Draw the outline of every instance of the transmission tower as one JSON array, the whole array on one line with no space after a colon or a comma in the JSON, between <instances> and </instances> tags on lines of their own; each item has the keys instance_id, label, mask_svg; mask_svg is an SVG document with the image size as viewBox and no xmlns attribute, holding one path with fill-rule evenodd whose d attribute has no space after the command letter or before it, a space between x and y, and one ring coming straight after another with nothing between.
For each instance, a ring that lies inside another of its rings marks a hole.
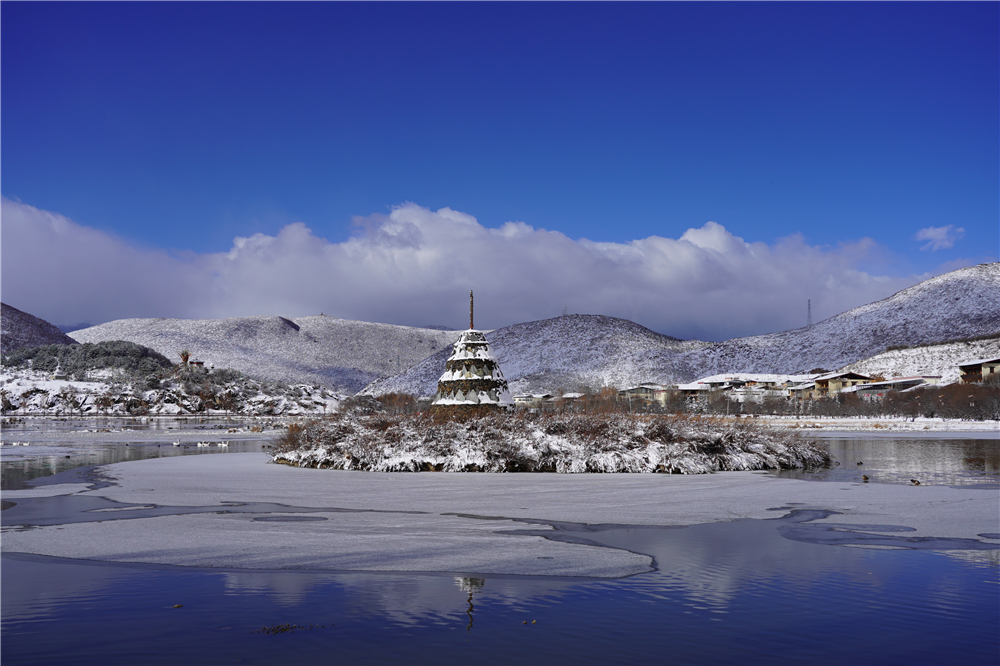
<instances>
[{"instance_id":1,"label":"transmission tower","mask_svg":"<svg viewBox=\"0 0 1000 666\"><path fill-rule=\"evenodd\" d=\"M807 304L807 328L811 328L813 321L812 323L811 303L811 299L808 299Z\"/></svg>"}]
</instances>

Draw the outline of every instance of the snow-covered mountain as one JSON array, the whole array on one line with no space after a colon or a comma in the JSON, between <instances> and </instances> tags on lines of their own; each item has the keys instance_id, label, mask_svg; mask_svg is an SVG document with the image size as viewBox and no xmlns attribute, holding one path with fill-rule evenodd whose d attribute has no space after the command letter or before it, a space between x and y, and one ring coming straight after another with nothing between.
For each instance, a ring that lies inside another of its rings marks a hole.
<instances>
[{"instance_id":1,"label":"snow-covered mountain","mask_svg":"<svg viewBox=\"0 0 1000 666\"><path fill-rule=\"evenodd\" d=\"M801 374L816 368L837 369L883 353L888 346L921 344L1000 333L1000 262L960 269L921 283L878 302L860 307L805 328L720 342L680 341L626 320L597 315L574 315L518 324L487 333L488 338L513 393L629 386L642 382L679 383L714 374L739 372ZM211 320L125 319L77 331L61 341L97 342L107 340L127 340L153 348L176 362L182 349L211 365L236 369L254 377L320 385L340 392L379 394L396 391L432 396L452 344L461 332L350 321L320 315L294 319L266 316ZM926 350L884 358L852 369L885 375L942 373L937 370L952 363L951 353L972 357L993 355L988 343L978 352L956 348L931 357ZM42 321L4 305L3 314L4 351L25 324L14 326L13 321ZM33 334L36 345L59 341Z\"/></svg>"},{"instance_id":2,"label":"snow-covered mountain","mask_svg":"<svg viewBox=\"0 0 1000 666\"><path fill-rule=\"evenodd\" d=\"M53 344L71 344L75 342L51 323L26 313L6 304L0 304L0 353L7 354L21 348Z\"/></svg>"},{"instance_id":3,"label":"snow-covered mountain","mask_svg":"<svg viewBox=\"0 0 1000 666\"><path fill-rule=\"evenodd\" d=\"M686 382L708 375L737 372L801 374L817 368L833 370L884 352L888 346L921 344L996 333L1000 333L1000 262L960 269L917 284L886 299L851 310L806 328L717 342L680 341L653 332L626 320L600 316L574 315L516 325L492 331L487 337L513 393L570 390L580 387L626 386L648 381L666 384ZM374 382L362 392L375 395L396 391L431 396L448 353L445 349L399 375Z\"/></svg>"},{"instance_id":4,"label":"snow-covered mountain","mask_svg":"<svg viewBox=\"0 0 1000 666\"><path fill-rule=\"evenodd\" d=\"M438 350L449 348L461 332L426 329L346 320L320 315L291 319L275 316L246 317L210 320L158 319L124 319L73 332L71 337L80 342L96 342L108 340L128 340L151 348L178 362L181 350L189 350L192 358L220 368L232 368L253 377L297 383L316 383L338 391L354 393L375 379L398 373Z\"/></svg>"},{"instance_id":5,"label":"snow-covered mountain","mask_svg":"<svg viewBox=\"0 0 1000 666\"><path fill-rule=\"evenodd\" d=\"M683 341L657 333L628 320L598 315L567 315L562 317L513 325L487 333L487 338L513 393L537 390L574 390L584 385L594 388L630 385L640 376L644 380L655 381L656 377L685 376L696 371L685 364L685 355L713 344L696 341ZM445 349L429 357L400 375L377 381L365 388L364 393L375 395L391 392L431 395L451 350Z\"/></svg>"}]
</instances>

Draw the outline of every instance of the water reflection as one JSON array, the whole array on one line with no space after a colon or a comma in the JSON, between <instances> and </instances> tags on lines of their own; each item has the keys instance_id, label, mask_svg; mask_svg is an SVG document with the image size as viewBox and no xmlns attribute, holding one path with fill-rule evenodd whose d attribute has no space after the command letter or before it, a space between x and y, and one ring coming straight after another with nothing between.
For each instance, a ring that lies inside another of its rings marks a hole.
<instances>
[{"instance_id":1,"label":"water reflection","mask_svg":"<svg viewBox=\"0 0 1000 666\"><path fill-rule=\"evenodd\" d=\"M125 431L150 432L162 432L174 430L217 430L243 426L249 421L245 418L209 417L112 417L95 416L91 417L53 417L33 418L3 417L2 431L6 434L29 433L116 432Z\"/></svg>"},{"instance_id":2,"label":"water reflection","mask_svg":"<svg viewBox=\"0 0 1000 666\"><path fill-rule=\"evenodd\" d=\"M153 458L186 455L198 455L262 451L266 438L255 440L230 441L229 447L212 446L199 448L194 441L175 447L169 442L119 441L114 442L98 441L68 445L60 443L33 443L28 447L11 447L0 454L0 490L16 490L28 487L28 481L53 475L83 466L102 465Z\"/></svg>"},{"instance_id":3,"label":"water reflection","mask_svg":"<svg viewBox=\"0 0 1000 666\"><path fill-rule=\"evenodd\" d=\"M265 594L279 606L291 607L304 602L318 588L334 582L344 592L346 609L358 616L373 614L404 626L451 622L456 609L462 609L472 625L473 597L481 604L501 605L523 613L542 606L556 605L581 589L623 589L648 602L671 599L693 610L727 614L735 601L754 589L758 594L806 598L830 587L831 583L864 588L861 593L882 595L884 602L907 603L907 590L883 590L883 579L871 577L871 549L845 548L853 538L864 544L867 532L878 531L878 539L891 540L892 525L837 525L835 545L810 541L810 537L786 538L784 531L799 528L807 535L811 521L825 517L827 512L803 512L769 520L743 519L728 523L697 525L682 528L626 527L582 531L574 535L599 545L641 553L653 557L658 570L610 582L591 579L500 576L489 578L470 576L452 577L453 585L445 585L447 574L356 574L317 573L310 576L296 576L283 572L225 572L225 594L250 597ZM1000 569L999 550L982 543L983 551L954 550L946 552L958 562L977 567L995 577ZM821 540L826 523L817 523L814 539ZM910 550L920 545L902 542L897 548Z\"/></svg>"},{"instance_id":4,"label":"water reflection","mask_svg":"<svg viewBox=\"0 0 1000 666\"><path fill-rule=\"evenodd\" d=\"M1000 608L996 603L1000 550L926 552L849 547L783 538L788 519L668 528L581 529L574 535L594 543L653 556L658 570L619 580L478 576L473 572L438 574L212 570L100 564L4 554L2 568L2 662L22 664L328 663L332 657L347 663L645 662L712 663L995 663L1000 646ZM835 469L798 475L817 480L858 480L861 466L874 482L970 484L997 483L1000 476L1000 444L997 440L838 438L823 441L842 465ZM69 446L75 465L150 457L218 453L192 447L186 451L147 442L68 443L50 446ZM283 623L323 625L325 630L275 636L250 632ZM21 470L24 478L62 470L55 454ZM4 489L20 468L4 458ZM254 450L261 442L234 443L229 451Z\"/></svg>"},{"instance_id":5,"label":"water reflection","mask_svg":"<svg viewBox=\"0 0 1000 666\"><path fill-rule=\"evenodd\" d=\"M677 663L849 663L862 651L870 663L991 663L1000 647L1000 611L996 603L997 564L947 557L935 552L869 550L805 543L781 538L778 529L788 521L743 520L673 529L617 528L588 534L594 541L655 556L659 570L619 580L416 574L186 570L182 568L86 564L62 559L3 556L3 663L283 663L326 663L332 653L347 663L660 662L666 654ZM325 628L264 641L250 632L284 623Z\"/></svg>"},{"instance_id":6,"label":"water reflection","mask_svg":"<svg viewBox=\"0 0 1000 666\"><path fill-rule=\"evenodd\" d=\"M474 611L473 597L474 593L482 590L486 582L485 578L467 577L455 578L457 586L462 590L468 592L468 599L467 597L468 608L466 612L469 618L469 622L466 628L467 632L471 632L474 621L473 611Z\"/></svg>"},{"instance_id":7,"label":"water reflection","mask_svg":"<svg viewBox=\"0 0 1000 666\"><path fill-rule=\"evenodd\" d=\"M817 443L828 450L838 465L831 469L804 472L800 470L784 471L776 474L783 477L835 481L860 481L863 474L868 476L871 482L908 483L915 477L923 484L950 485L1000 485L1000 439L949 439L892 437L869 438L859 437L821 439Z\"/></svg>"}]
</instances>

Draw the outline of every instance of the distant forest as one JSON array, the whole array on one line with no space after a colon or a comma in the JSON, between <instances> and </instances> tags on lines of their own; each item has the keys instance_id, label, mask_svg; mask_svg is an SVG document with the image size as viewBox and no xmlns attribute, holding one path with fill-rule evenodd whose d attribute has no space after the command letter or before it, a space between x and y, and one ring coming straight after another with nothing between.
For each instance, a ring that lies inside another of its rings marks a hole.
<instances>
[{"instance_id":1,"label":"distant forest","mask_svg":"<svg viewBox=\"0 0 1000 666\"><path fill-rule=\"evenodd\" d=\"M163 355L147 347L126 341L104 341L106 342L65 345L56 344L19 349L3 357L2 365L12 368L26 368L46 372L59 371L74 379L83 380L89 371L109 369L119 370L128 375L139 377L159 373L162 369L171 367L171 362Z\"/></svg>"}]
</instances>

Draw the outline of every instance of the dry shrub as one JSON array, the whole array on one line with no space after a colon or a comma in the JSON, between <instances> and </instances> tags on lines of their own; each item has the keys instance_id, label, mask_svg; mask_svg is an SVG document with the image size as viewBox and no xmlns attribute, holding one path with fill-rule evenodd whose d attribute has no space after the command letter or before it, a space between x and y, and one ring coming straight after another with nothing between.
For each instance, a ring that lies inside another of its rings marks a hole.
<instances>
[{"instance_id":1,"label":"dry shrub","mask_svg":"<svg viewBox=\"0 0 1000 666\"><path fill-rule=\"evenodd\" d=\"M828 462L828 458L792 433L771 431L748 419L703 418L685 415L661 416L626 414L538 414L529 416L492 411L480 416L445 420L430 414L390 415L343 415L291 427L279 440L275 461L301 466L380 471L602 472L646 472L703 473L719 470L800 467Z\"/></svg>"},{"instance_id":2,"label":"dry shrub","mask_svg":"<svg viewBox=\"0 0 1000 666\"><path fill-rule=\"evenodd\" d=\"M274 445L277 452L284 453L298 449L302 445L304 426L292 422L284 432L274 440Z\"/></svg>"}]
</instances>

